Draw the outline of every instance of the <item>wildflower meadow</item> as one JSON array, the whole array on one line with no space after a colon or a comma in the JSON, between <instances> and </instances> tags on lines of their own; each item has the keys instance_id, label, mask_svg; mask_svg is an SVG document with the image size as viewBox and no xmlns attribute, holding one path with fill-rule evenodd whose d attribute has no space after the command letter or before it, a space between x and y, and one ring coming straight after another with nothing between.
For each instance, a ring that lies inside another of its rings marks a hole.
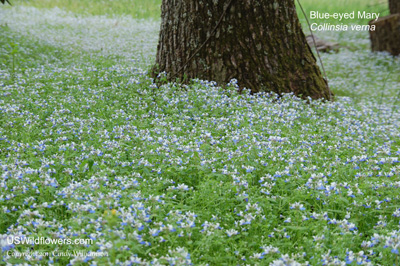
<instances>
[{"instance_id":1,"label":"wildflower meadow","mask_svg":"<svg viewBox=\"0 0 400 266\"><path fill-rule=\"evenodd\" d=\"M313 265L400 265L400 57L370 51L368 31L318 32L320 38L339 42L342 46L338 52L320 54L336 99L330 102L299 98L291 94L285 94L238 92L235 79L223 88L214 82L196 79L185 85L178 83L156 84L148 73L154 62L160 24L158 1L143 2L140 10L133 14L124 12L127 0L112 0L116 13L68 7L68 1L54 6L37 1L17 1L0 8L0 265ZM306 8L319 5L310 0L303 3ZM359 8L385 8L381 6L369 7L362 1ZM80 1L90 6L90 0ZM161 81L166 73L159 73Z\"/></svg>"}]
</instances>

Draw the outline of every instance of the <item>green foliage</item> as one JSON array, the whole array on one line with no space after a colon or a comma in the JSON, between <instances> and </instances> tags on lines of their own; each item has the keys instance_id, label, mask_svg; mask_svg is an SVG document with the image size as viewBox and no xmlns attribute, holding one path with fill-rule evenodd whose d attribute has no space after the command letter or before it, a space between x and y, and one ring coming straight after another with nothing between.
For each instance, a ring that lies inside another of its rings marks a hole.
<instances>
[{"instance_id":1,"label":"green foliage","mask_svg":"<svg viewBox=\"0 0 400 266\"><path fill-rule=\"evenodd\" d=\"M45 21L74 22L75 13L54 18L53 12L42 9L43 21L27 26L24 22L0 29L0 238L2 262L11 264L54 265L80 264L115 265L120 263L176 265L237 265L243 263L253 265L299 265L342 264L356 265L365 264L395 265L398 261L400 202L398 190L400 186L400 116L395 100L399 92L400 60L383 53L370 54L366 34L343 33L341 39L354 47L323 56L332 87L337 97L335 102L312 101L308 103L292 96L238 94L235 82L223 89L210 82L195 80L189 85L162 82L158 87L132 58L137 46L127 52L88 50L83 40L90 39L90 46L100 47L107 38L89 39L89 32L72 23L64 26L64 33L72 32L76 38L69 42ZM22 233L34 237L94 239L94 245L17 245L13 248L6 245L3 237ZM110 257L42 257L11 258L2 253L9 248L14 251L89 251L106 250ZM19 9L5 8L0 11L7 19L24 15L30 21L38 14L23 6ZM95 29L96 36L110 36L116 29L108 26L110 19L96 17L95 22L107 25ZM117 43L128 43L133 36L116 36L111 40ZM156 26L142 22L140 29L154 34ZM119 31L130 29L134 19L125 19ZM142 56L154 59L154 49ZM152 34L147 41L149 45L156 45ZM385 82L384 95L380 90Z\"/></svg>"}]
</instances>

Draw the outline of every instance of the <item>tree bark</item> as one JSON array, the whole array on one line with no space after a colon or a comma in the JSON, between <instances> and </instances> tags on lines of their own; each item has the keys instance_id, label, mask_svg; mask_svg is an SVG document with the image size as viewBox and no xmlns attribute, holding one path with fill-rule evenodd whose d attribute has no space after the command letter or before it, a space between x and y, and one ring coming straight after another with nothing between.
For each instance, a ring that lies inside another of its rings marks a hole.
<instances>
[{"instance_id":1,"label":"tree bark","mask_svg":"<svg viewBox=\"0 0 400 266\"><path fill-rule=\"evenodd\" d=\"M155 73L165 71L169 80L173 81L177 78L181 80L197 78L216 81L221 87L234 78L238 80L238 84L241 88L246 87L254 93L262 91L273 91L277 93L284 93L293 92L304 97L333 99L333 95L326 82L323 78L300 25L296 12L294 0L234 0L230 1L206 0L193 1L185 0L162 0L162 18L156 61Z\"/></svg>"},{"instance_id":2,"label":"tree bark","mask_svg":"<svg viewBox=\"0 0 400 266\"><path fill-rule=\"evenodd\" d=\"M400 13L400 0L389 0L389 5L390 13L393 14Z\"/></svg>"},{"instance_id":3,"label":"tree bark","mask_svg":"<svg viewBox=\"0 0 400 266\"><path fill-rule=\"evenodd\" d=\"M371 25L375 25L375 31L370 30L370 34L371 46L372 51L386 51L395 56L400 55L400 13L396 13L398 14L394 14L380 18L377 21L373 20L368 23Z\"/></svg>"}]
</instances>

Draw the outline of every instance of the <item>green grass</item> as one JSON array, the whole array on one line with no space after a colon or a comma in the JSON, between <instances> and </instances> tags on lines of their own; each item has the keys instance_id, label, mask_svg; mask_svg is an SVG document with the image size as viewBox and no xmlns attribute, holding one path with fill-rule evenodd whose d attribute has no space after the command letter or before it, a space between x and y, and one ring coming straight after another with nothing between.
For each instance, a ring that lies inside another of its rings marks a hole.
<instances>
[{"instance_id":1,"label":"green grass","mask_svg":"<svg viewBox=\"0 0 400 266\"><path fill-rule=\"evenodd\" d=\"M389 12L388 4L387 1L379 0L342 0L330 1L308 0L299 0L304 9L308 18L310 19L310 11L318 11L322 13L348 13L353 11L357 14L358 11L364 11L369 12L380 13L380 17L387 15ZM347 24L355 23L360 24L367 24L369 20L367 19L359 19L357 18L349 20L343 21L339 21L332 18L330 19L320 19L310 20L310 22L328 22L334 24L338 24L342 23ZM304 21L304 15L298 7L298 14L300 19ZM295 0L297 6L297 0Z\"/></svg>"},{"instance_id":2,"label":"green grass","mask_svg":"<svg viewBox=\"0 0 400 266\"><path fill-rule=\"evenodd\" d=\"M53 8L57 7L65 10L82 14L115 16L126 15L134 17L132 18L144 19L148 18L159 19L160 13L161 0L120 0L116 1L106 0L29 0L21 1L15 0L12 4L19 5L27 5L39 8Z\"/></svg>"}]
</instances>

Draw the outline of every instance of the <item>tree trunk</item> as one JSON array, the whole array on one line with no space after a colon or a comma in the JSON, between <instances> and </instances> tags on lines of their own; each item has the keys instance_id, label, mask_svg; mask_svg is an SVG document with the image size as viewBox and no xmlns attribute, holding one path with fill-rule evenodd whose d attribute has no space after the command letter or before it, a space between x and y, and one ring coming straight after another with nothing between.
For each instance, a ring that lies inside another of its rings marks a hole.
<instances>
[{"instance_id":1,"label":"tree trunk","mask_svg":"<svg viewBox=\"0 0 400 266\"><path fill-rule=\"evenodd\" d=\"M379 18L378 20L371 20L368 25L375 25L375 30L370 29L371 51L386 51L395 56L400 55L400 0L389 0L389 7L391 15Z\"/></svg>"},{"instance_id":2,"label":"tree trunk","mask_svg":"<svg viewBox=\"0 0 400 266\"><path fill-rule=\"evenodd\" d=\"M400 13L400 0L389 0L389 5L390 13L393 14Z\"/></svg>"},{"instance_id":3,"label":"tree trunk","mask_svg":"<svg viewBox=\"0 0 400 266\"><path fill-rule=\"evenodd\" d=\"M195 1L181 0L162 0L162 20L156 62L156 72L166 71L169 80L174 81L177 77L181 80L196 78L215 81L220 85L224 85L232 79L236 78L240 87L246 87L254 93L261 91L273 91L278 93L291 92L305 97L333 99L333 95L322 76L315 59L303 33L296 12L294 0L230 0L226 1L210 0Z\"/></svg>"},{"instance_id":4,"label":"tree trunk","mask_svg":"<svg viewBox=\"0 0 400 266\"><path fill-rule=\"evenodd\" d=\"M373 20L368 23L371 25L375 25L375 31L370 30L370 34L371 46L372 51L386 51L395 56L400 55L400 13L379 18L377 21Z\"/></svg>"}]
</instances>

